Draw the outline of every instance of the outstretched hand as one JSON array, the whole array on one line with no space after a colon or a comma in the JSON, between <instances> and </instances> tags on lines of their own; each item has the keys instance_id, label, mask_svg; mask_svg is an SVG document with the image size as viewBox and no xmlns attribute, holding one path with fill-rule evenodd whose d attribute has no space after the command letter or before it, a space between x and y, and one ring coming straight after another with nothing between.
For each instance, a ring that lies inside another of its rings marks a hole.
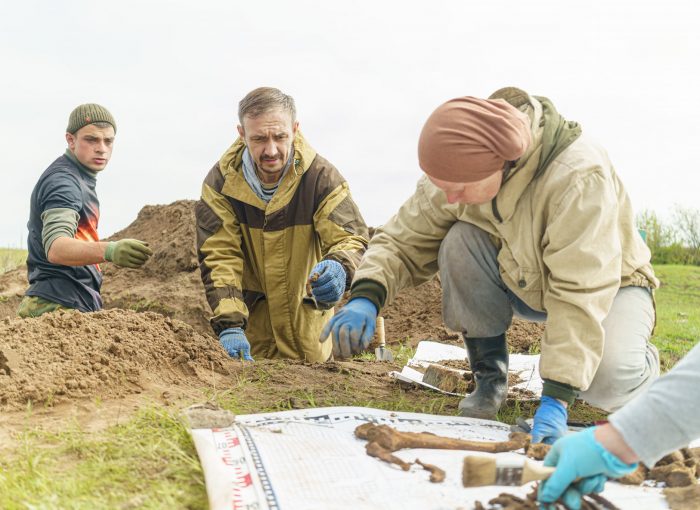
<instances>
[{"instance_id":1,"label":"outstretched hand","mask_svg":"<svg viewBox=\"0 0 700 510\"><path fill-rule=\"evenodd\" d=\"M375 305L369 299L360 297L350 300L326 325L322 331L320 341L325 342L330 334L333 339L333 355L338 358L347 358L365 351L371 342L375 330L378 311Z\"/></svg>"},{"instance_id":2,"label":"outstretched hand","mask_svg":"<svg viewBox=\"0 0 700 510\"><path fill-rule=\"evenodd\" d=\"M105 251L105 260L112 262L122 267L133 268L141 267L150 257L153 253L146 242L134 239L124 239L109 243Z\"/></svg>"}]
</instances>

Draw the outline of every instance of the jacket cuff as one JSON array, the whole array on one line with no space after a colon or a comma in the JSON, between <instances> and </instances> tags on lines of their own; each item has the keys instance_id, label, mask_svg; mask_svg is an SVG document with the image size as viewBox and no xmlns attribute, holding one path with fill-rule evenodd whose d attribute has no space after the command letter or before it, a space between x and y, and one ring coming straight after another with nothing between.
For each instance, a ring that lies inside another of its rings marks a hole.
<instances>
[{"instance_id":1,"label":"jacket cuff","mask_svg":"<svg viewBox=\"0 0 700 510\"><path fill-rule=\"evenodd\" d=\"M236 328L240 328L245 330L247 326L247 319L243 317L233 319L231 318L219 317L215 316L210 319L210 324L216 335L219 336L224 329Z\"/></svg>"},{"instance_id":2,"label":"jacket cuff","mask_svg":"<svg viewBox=\"0 0 700 510\"><path fill-rule=\"evenodd\" d=\"M542 396L547 396L561 400L565 402L570 406L572 405L577 395L578 390L567 384L554 381L548 379L544 379L542 394Z\"/></svg>"},{"instance_id":3,"label":"jacket cuff","mask_svg":"<svg viewBox=\"0 0 700 510\"><path fill-rule=\"evenodd\" d=\"M361 297L368 299L376 306L378 314L383 307L386 301L387 291L383 285L373 280L363 279L353 283L351 287L351 295L350 299Z\"/></svg>"}]
</instances>

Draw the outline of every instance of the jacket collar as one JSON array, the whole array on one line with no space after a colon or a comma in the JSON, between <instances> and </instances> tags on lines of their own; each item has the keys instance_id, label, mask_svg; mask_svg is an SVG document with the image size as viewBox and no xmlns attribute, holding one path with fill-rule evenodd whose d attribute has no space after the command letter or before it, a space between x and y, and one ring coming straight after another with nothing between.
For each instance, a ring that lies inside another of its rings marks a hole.
<instances>
[{"instance_id":1,"label":"jacket collar","mask_svg":"<svg viewBox=\"0 0 700 510\"><path fill-rule=\"evenodd\" d=\"M303 173L308 170L316 156L316 152L307 142L299 129L293 142L294 152L294 159L293 164L281 181L277 191L268 204L256 195L245 180L242 170L242 159L244 150L246 146L243 139L237 138L220 159L219 166L225 182L221 192L225 195L263 210L270 214L280 209L289 202Z\"/></svg>"}]
</instances>

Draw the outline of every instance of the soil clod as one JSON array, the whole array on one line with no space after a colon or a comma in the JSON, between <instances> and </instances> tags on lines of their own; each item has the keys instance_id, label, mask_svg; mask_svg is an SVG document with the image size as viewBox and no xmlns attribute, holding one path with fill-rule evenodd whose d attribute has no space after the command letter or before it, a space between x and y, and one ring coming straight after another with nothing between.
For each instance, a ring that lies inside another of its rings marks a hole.
<instances>
[{"instance_id":1,"label":"soil clod","mask_svg":"<svg viewBox=\"0 0 700 510\"><path fill-rule=\"evenodd\" d=\"M423 376L423 382L438 388L443 391L452 393L465 394L473 391L475 385L472 373L461 370L457 370L430 363Z\"/></svg>"}]
</instances>

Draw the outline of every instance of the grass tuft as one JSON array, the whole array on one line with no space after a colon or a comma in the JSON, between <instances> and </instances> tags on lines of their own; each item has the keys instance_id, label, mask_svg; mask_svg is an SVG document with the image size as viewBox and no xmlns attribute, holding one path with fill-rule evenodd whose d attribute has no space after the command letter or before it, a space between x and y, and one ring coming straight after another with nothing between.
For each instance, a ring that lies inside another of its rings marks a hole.
<instances>
[{"instance_id":1,"label":"grass tuft","mask_svg":"<svg viewBox=\"0 0 700 510\"><path fill-rule=\"evenodd\" d=\"M27 256L27 251L23 249L7 248L0 248L0 274L14 269L25 263Z\"/></svg>"},{"instance_id":2,"label":"grass tuft","mask_svg":"<svg viewBox=\"0 0 700 510\"><path fill-rule=\"evenodd\" d=\"M207 504L202 470L188 432L177 416L159 408L146 408L125 424L114 426L98 434L85 432L75 425L58 432L29 430L20 435L21 446L0 461L0 507L5 509L50 508L90 509L107 508L173 508L206 509Z\"/></svg>"}]
</instances>

